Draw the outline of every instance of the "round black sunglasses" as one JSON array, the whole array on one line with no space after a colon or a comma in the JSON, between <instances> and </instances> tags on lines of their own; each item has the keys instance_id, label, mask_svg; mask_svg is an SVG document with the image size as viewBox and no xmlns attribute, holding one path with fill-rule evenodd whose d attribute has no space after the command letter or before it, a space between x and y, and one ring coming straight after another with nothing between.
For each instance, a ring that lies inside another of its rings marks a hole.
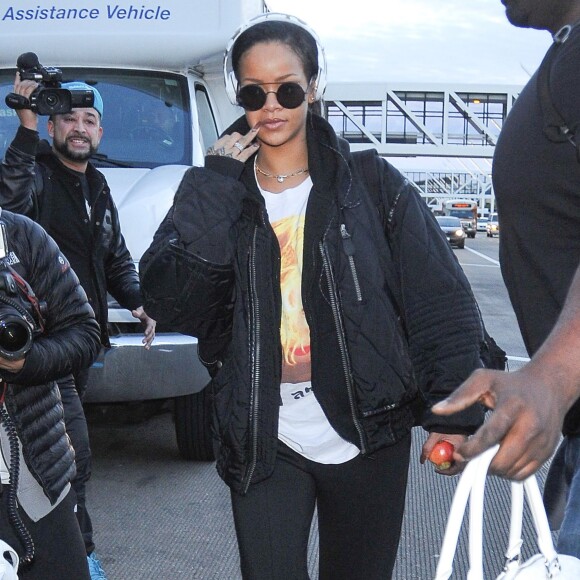
<instances>
[{"instance_id":1,"label":"round black sunglasses","mask_svg":"<svg viewBox=\"0 0 580 580\"><path fill-rule=\"evenodd\" d=\"M300 106L304 101L306 96L306 92L298 83L292 82L285 82L280 84L276 91L265 91L260 84L250 84L239 88L237 95L237 101L240 106L249 111L256 111L262 108L266 102L268 94L272 93L276 95L276 99L281 106L287 109L294 109Z\"/></svg>"}]
</instances>

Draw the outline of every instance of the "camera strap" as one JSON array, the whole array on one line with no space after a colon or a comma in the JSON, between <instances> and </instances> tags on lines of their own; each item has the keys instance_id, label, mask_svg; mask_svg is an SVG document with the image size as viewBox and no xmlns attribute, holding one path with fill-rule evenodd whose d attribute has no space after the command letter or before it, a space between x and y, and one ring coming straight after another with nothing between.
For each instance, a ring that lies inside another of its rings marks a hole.
<instances>
[{"instance_id":1,"label":"camera strap","mask_svg":"<svg viewBox=\"0 0 580 580\"><path fill-rule=\"evenodd\" d=\"M15 269L4 261L2 265L12 276L22 294L31 305L33 310L34 316L37 325L42 333L45 329L45 324L42 305L36 296L34 292L26 280L17 273ZM5 223L0 220L0 261L4 259L9 253L9 246Z\"/></svg>"},{"instance_id":2,"label":"camera strap","mask_svg":"<svg viewBox=\"0 0 580 580\"><path fill-rule=\"evenodd\" d=\"M6 265L7 269L13 277L20 290L27 300L32 306L38 326L41 332L44 332L45 328L45 323L43 314L41 304L34 292L26 280L19 275L10 265Z\"/></svg>"}]
</instances>

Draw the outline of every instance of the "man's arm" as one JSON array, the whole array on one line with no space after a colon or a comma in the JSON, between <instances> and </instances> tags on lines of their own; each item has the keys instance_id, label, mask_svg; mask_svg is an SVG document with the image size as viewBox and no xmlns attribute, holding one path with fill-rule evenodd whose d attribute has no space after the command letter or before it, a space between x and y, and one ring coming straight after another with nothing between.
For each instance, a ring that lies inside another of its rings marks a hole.
<instances>
[{"instance_id":1,"label":"man's arm","mask_svg":"<svg viewBox=\"0 0 580 580\"><path fill-rule=\"evenodd\" d=\"M128 249L122 233L117 208L111 200L110 207L112 234L104 264L106 278L107 290L122 307L132 311L143 305L142 301L139 278L134 261Z\"/></svg>"},{"instance_id":2,"label":"man's arm","mask_svg":"<svg viewBox=\"0 0 580 580\"><path fill-rule=\"evenodd\" d=\"M563 309L554 329L529 363L517 371L509 373L479 369L457 390L445 400L433 407L433 412L443 415L449 415L465 408L477 401L494 410L490 418L475 434L472 438L457 449L457 459L470 459L499 442L500 448L491 465L492 473L511 479L522 480L532 474L550 457L558 443L565 415L580 396L580 265L576 272Z\"/></svg>"},{"instance_id":3,"label":"man's arm","mask_svg":"<svg viewBox=\"0 0 580 580\"><path fill-rule=\"evenodd\" d=\"M155 337L156 321L147 315L142 306L143 302L139 278L134 262L121 232L117 209L112 202L111 207L111 214L113 234L105 264L107 291L116 299L120 306L131 311L132 316L140 320L143 327L144 334L143 343L145 348L149 350Z\"/></svg>"}]
</instances>

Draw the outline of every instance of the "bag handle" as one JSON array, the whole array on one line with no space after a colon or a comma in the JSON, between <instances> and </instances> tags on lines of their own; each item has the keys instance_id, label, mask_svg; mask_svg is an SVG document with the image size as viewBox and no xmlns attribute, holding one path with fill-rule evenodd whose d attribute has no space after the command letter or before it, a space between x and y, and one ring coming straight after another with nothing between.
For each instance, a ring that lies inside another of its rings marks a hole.
<instances>
[{"instance_id":1,"label":"bag handle","mask_svg":"<svg viewBox=\"0 0 580 580\"><path fill-rule=\"evenodd\" d=\"M505 553L505 564L504 569L507 571L519 567L521 548L523 544L522 533L523 512L524 500L524 488L521 483L511 485L512 499L510 521L510 532L508 542L508 547Z\"/></svg>"},{"instance_id":2,"label":"bag handle","mask_svg":"<svg viewBox=\"0 0 580 580\"><path fill-rule=\"evenodd\" d=\"M8 580L19 580L17 575L19 564L19 557L16 551L6 542L0 539L0 558L2 559L0 562L0 578ZM12 563L11 563L6 559L5 554L8 554Z\"/></svg>"},{"instance_id":3,"label":"bag handle","mask_svg":"<svg viewBox=\"0 0 580 580\"><path fill-rule=\"evenodd\" d=\"M485 487L488 469L499 448L497 444L469 462L462 475L456 489L450 510L439 560L436 572L435 580L446 580L451 576L453 569L453 561L468 499L470 500L469 555L470 565L467 580L483 580L483 514ZM511 482L511 502L510 531L506 559L505 570L519 567L519 559L522 542L522 526L524 494L527 498L537 535L538 546L545 560L547 570L552 570L558 566L558 556L554 547L545 510L536 477L532 475L523 482Z\"/></svg>"},{"instance_id":4,"label":"bag handle","mask_svg":"<svg viewBox=\"0 0 580 580\"><path fill-rule=\"evenodd\" d=\"M489 455L492 450L490 449L468 463L463 472L456 488L452 503L450 509L444 537L436 572L435 580L446 580L451 576L453 569L453 561L457 546L460 531L466 507L475 481L478 475L478 471L482 461L486 461L486 455Z\"/></svg>"}]
</instances>

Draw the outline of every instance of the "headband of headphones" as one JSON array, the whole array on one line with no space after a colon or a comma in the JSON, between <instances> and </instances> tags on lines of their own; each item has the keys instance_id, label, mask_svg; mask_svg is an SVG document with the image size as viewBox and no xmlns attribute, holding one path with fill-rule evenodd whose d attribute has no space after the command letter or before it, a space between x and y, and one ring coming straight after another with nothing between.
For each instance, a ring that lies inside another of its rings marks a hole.
<instances>
[{"instance_id":1,"label":"headband of headphones","mask_svg":"<svg viewBox=\"0 0 580 580\"><path fill-rule=\"evenodd\" d=\"M327 65L324 50L317 35L305 22L294 16L281 13L268 12L260 15L250 20L240 27L228 43L224 58L224 65L223 69L226 92L231 103L237 106L237 81L233 69L231 57L232 48L242 33L251 27L262 22L269 21L276 21L289 22L300 27L310 34L314 39L316 43L318 54L318 72L314 81L316 89L314 95L314 101L322 99L326 86Z\"/></svg>"}]
</instances>

